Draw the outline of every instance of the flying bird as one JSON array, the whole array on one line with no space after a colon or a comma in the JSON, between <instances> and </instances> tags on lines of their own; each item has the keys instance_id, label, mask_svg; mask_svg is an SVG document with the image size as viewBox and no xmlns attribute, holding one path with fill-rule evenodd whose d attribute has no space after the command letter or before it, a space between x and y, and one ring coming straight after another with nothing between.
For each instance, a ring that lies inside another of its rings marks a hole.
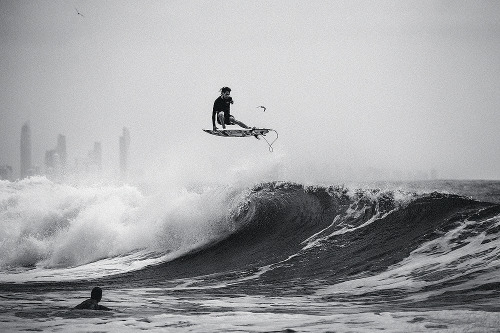
<instances>
[{"instance_id":1,"label":"flying bird","mask_svg":"<svg viewBox=\"0 0 500 333\"><path fill-rule=\"evenodd\" d=\"M257 108L262 108L264 112L266 111L266 107L264 106L257 106Z\"/></svg>"},{"instance_id":2,"label":"flying bird","mask_svg":"<svg viewBox=\"0 0 500 333\"><path fill-rule=\"evenodd\" d=\"M75 9L77 13L77 15L79 15L83 17L84 17L84 15L80 13L76 7L75 8Z\"/></svg>"}]
</instances>

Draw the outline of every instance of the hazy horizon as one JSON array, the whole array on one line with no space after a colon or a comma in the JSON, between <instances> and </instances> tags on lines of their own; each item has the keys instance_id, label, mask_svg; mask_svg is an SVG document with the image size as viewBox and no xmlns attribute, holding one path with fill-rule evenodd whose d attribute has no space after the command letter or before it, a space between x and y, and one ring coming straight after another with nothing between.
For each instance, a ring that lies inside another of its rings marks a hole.
<instances>
[{"instance_id":1,"label":"hazy horizon","mask_svg":"<svg viewBox=\"0 0 500 333\"><path fill-rule=\"evenodd\" d=\"M131 130L130 167L133 172L176 180L180 178L207 179L245 176L241 169L256 170L254 177L317 181L365 177L368 169L404 175L437 171L439 178L500 180L500 111L500 3L493 1L272 1L148 1L5 1L0 1L0 119L0 165L12 165L15 177L19 176L21 126L30 121L34 163L43 168L45 150L55 149L59 133L67 138L68 164L86 156L96 142L102 142L104 168L108 172L118 171L119 137L124 126ZM275 129L280 134L271 154L263 140L218 138L202 132L201 128L211 128L211 110L222 86L231 86L234 101L231 114L248 125Z\"/></svg>"}]
</instances>

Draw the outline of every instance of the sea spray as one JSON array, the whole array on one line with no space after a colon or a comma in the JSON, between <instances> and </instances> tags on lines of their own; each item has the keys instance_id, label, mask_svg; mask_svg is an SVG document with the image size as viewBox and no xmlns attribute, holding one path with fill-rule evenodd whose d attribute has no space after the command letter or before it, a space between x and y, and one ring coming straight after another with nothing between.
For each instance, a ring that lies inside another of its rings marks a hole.
<instances>
[{"instance_id":1,"label":"sea spray","mask_svg":"<svg viewBox=\"0 0 500 333\"><path fill-rule=\"evenodd\" d=\"M236 229L234 216L244 214L241 198L248 192L240 188L225 186L217 186L198 188L194 191L183 188L167 189L161 192L146 196L136 187L129 185L106 185L80 186L56 183L42 177L34 177L20 182L0 182L0 265L3 270L10 271L22 269L27 271L36 268L44 275L52 269L67 269L119 257L122 263L128 262L140 252L140 258L158 258L191 250L204 244L225 237ZM131 269L131 265L123 265L109 270L114 273ZM135 270L141 265L132 265ZM152 264L145 260L144 265Z\"/></svg>"}]
</instances>

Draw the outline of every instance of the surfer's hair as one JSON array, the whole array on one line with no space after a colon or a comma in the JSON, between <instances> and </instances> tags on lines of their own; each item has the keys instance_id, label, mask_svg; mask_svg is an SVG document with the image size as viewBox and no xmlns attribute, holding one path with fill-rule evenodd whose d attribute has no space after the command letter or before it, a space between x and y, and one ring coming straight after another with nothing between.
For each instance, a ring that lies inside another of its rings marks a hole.
<instances>
[{"instance_id":1,"label":"surfer's hair","mask_svg":"<svg viewBox=\"0 0 500 333\"><path fill-rule=\"evenodd\" d=\"M221 93L230 92L231 92L231 88L227 87L222 87L220 90Z\"/></svg>"},{"instance_id":2,"label":"surfer's hair","mask_svg":"<svg viewBox=\"0 0 500 333\"><path fill-rule=\"evenodd\" d=\"M102 296L102 289L98 287L94 287L91 292L91 299L93 299L97 301L98 303L101 300Z\"/></svg>"}]
</instances>

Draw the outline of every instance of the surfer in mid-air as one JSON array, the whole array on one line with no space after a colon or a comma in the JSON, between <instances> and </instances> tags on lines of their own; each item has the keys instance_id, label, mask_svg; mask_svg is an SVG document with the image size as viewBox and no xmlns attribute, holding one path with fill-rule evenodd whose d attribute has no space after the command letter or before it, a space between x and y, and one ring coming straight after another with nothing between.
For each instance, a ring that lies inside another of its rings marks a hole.
<instances>
[{"instance_id":1,"label":"surfer in mid-air","mask_svg":"<svg viewBox=\"0 0 500 333\"><path fill-rule=\"evenodd\" d=\"M228 87L224 87L220 89L221 95L215 100L212 115L212 120L213 130L203 129L204 132L217 136L232 137L247 137L252 136L259 140L261 136L268 143L270 152L272 152L272 144L278 139L278 134L275 130L267 128L257 128L248 126L240 121L236 120L230 113L230 105L234 103L230 95L231 89ZM265 139L265 135L271 131L276 132L276 138L270 143ZM230 129L226 130L226 125L237 125L245 129L244 130L238 129ZM216 124L216 118L218 123L222 126L223 130L218 130ZM257 108L262 108L266 110L265 106L260 106Z\"/></svg>"},{"instance_id":2,"label":"surfer in mid-air","mask_svg":"<svg viewBox=\"0 0 500 333\"><path fill-rule=\"evenodd\" d=\"M235 119L230 113L230 105L234 103L230 95L231 89L228 87L224 87L220 89L221 95L216 99L214 103L212 117L213 131L217 131L216 122L215 124L216 117L218 122L224 130L227 125L237 125L243 128L248 129L252 128L243 123Z\"/></svg>"}]
</instances>

